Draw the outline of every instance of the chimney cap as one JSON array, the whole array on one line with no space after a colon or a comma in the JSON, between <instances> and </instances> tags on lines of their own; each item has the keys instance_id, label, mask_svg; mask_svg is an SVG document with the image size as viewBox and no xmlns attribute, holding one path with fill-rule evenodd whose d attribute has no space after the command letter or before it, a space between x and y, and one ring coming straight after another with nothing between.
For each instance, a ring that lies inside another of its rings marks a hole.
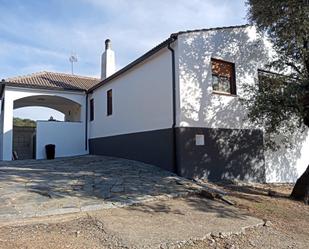
<instances>
[{"instance_id":1,"label":"chimney cap","mask_svg":"<svg viewBox=\"0 0 309 249\"><path fill-rule=\"evenodd\" d=\"M105 50L110 49L111 49L111 40L110 39L106 39L105 42Z\"/></svg>"}]
</instances>

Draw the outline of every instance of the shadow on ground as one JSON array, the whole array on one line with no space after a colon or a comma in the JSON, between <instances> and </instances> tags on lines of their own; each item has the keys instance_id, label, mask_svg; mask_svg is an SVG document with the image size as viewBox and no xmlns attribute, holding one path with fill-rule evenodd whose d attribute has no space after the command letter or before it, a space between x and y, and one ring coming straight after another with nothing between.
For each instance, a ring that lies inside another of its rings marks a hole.
<instances>
[{"instance_id":1,"label":"shadow on ground","mask_svg":"<svg viewBox=\"0 0 309 249\"><path fill-rule=\"evenodd\" d=\"M163 213L176 212L161 203L152 204L147 202L158 199L191 195L199 192L198 186L193 182L177 176L171 172L165 171L157 167L139 162L123 159L100 156L82 156L78 157L52 160L37 160L5 162L0 162L0 219L13 219L17 217L29 217L88 211L118 207L140 203L145 205L134 207L144 212L154 211ZM214 202L203 202L188 198L186 202L197 210L214 213L221 217L233 217L244 218L235 210L229 210L223 206L216 206Z\"/></svg>"}]
</instances>

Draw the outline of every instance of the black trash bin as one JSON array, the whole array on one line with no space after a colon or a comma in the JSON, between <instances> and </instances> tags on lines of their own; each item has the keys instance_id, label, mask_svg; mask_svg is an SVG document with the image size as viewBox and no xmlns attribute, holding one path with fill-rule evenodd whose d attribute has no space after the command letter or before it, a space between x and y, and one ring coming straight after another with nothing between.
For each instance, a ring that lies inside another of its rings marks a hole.
<instances>
[{"instance_id":1,"label":"black trash bin","mask_svg":"<svg viewBox=\"0 0 309 249\"><path fill-rule=\"evenodd\" d=\"M55 147L57 147L53 144L48 144L45 146L46 154L46 158L50 160L50 159L54 159L55 157Z\"/></svg>"}]
</instances>

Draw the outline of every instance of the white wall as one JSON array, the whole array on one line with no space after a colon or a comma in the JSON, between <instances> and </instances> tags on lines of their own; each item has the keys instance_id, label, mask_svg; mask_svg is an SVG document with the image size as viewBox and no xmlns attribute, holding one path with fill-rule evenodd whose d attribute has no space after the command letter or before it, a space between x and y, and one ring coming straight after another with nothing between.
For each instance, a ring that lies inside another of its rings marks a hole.
<instances>
[{"instance_id":1,"label":"white wall","mask_svg":"<svg viewBox=\"0 0 309 249\"><path fill-rule=\"evenodd\" d=\"M2 137L1 143L0 154L0 160L12 160L12 139L13 117L14 101L23 98L33 96L38 96L42 95L51 96L55 96L65 98L80 104L81 108L80 113L80 118L85 130L85 102L86 98L84 93L80 92L59 91L55 90L46 90L26 88L17 88L6 86L4 93L5 107L3 113L0 114L3 115L1 129L1 134L0 138Z\"/></svg>"},{"instance_id":2,"label":"white wall","mask_svg":"<svg viewBox=\"0 0 309 249\"><path fill-rule=\"evenodd\" d=\"M50 144L56 144L55 157L61 157L81 155L87 154L87 151L85 151L85 132L84 125L80 122L64 122L42 121L38 121L36 131L36 159L46 159L45 145Z\"/></svg>"},{"instance_id":3,"label":"white wall","mask_svg":"<svg viewBox=\"0 0 309 249\"><path fill-rule=\"evenodd\" d=\"M289 136L290 146L282 146L276 151L266 150L264 156L265 154L266 168L266 182L295 182L299 176L304 173L309 163L309 132L307 128L305 132L298 131L293 134Z\"/></svg>"},{"instance_id":4,"label":"white wall","mask_svg":"<svg viewBox=\"0 0 309 249\"><path fill-rule=\"evenodd\" d=\"M245 115L244 108L240 105L239 98L243 96L243 91L242 86L245 84L254 84L257 78L257 69L262 68L268 59L267 45L265 41L259 37L254 28L248 27L249 28L222 29L205 32L198 32L183 34L178 37L179 55L180 106L181 110L180 121L179 126L221 128L248 128L248 124L242 121ZM214 94L212 90L211 58L216 58L235 63L235 69L237 89L237 97Z\"/></svg>"},{"instance_id":5,"label":"white wall","mask_svg":"<svg viewBox=\"0 0 309 249\"><path fill-rule=\"evenodd\" d=\"M172 126L172 76L171 53L166 47L158 53L148 59L137 66L94 91L94 93L88 99L94 98L94 121L89 123L90 133L90 138L104 137L114 135L169 128ZM107 100L106 93L111 88L113 92L113 114L107 117Z\"/></svg>"},{"instance_id":6,"label":"white wall","mask_svg":"<svg viewBox=\"0 0 309 249\"><path fill-rule=\"evenodd\" d=\"M183 34L178 37L178 50L180 101L180 113L178 125L181 127L194 127L217 128L239 129L258 128L251 125L246 118L247 112L240 102L240 98L244 97L244 84L257 84L257 70L264 68L264 66L275 54L267 40L261 38L253 27L245 27L247 28L223 29L205 32L198 32ZM297 133L290 139L297 145L292 148L282 148L276 152L269 151L265 151L266 179L269 182L289 182L294 181L302 174L309 163L309 154L304 152L309 149L309 138L308 133L302 134ZM235 63L237 96L229 96L219 95L212 92L211 58L216 58Z\"/></svg>"}]
</instances>

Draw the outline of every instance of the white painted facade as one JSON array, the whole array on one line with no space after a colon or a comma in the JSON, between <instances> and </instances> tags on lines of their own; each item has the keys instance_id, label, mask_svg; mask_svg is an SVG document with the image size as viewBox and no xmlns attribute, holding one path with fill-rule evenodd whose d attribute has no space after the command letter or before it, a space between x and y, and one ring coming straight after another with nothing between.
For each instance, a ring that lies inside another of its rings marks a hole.
<instances>
[{"instance_id":1,"label":"white painted facade","mask_svg":"<svg viewBox=\"0 0 309 249\"><path fill-rule=\"evenodd\" d=\"M176 92L176 127L190 127L240 129L258 129L246 120L246 111L239 100L243 97L243 84L256 84L258 80L258 69L262 69L270 60L275 55L269 42L258 34L255 27L239 28L192 32L180 34L171 47L175 50ZM168 128L172 128L172 80L171 53L168 49L164 48L143 62L95 90L89 99L94 98L94 121L89 123L90 138L105 137L124 134ZM309 155L304 152L309 148L309 136L304 135L301 141L295 140L296 147L289 149L283 148L276 152L265 151L266 177L266 182L293 182L302 174L309 163ZM212 86L211 57L234 63L235 67L237 96L227 96L213 93ZM113 115L107 117L106 94L109 89L113 89ZM299 138L296 134L294 139Z\"/></svg>"},{"instance_id":2,"label":"white painted facade","mask_svg":"<svg viewBox=\"0 0 309 249\"><path fill-rule=\"evenodd\" d=\"M179 121L178 125L181 127L200 127L211 128L244 129L258 128L249 123L245 116L247 112L241 104L240 99L244 97L243 86L246 84L256 84L258 80L258 69L263 69L269 60L275 55L269 42L257 33L255 28L250 26L245 28L221 29L211 31L186 33L178 36L178 56L179 72L178 77L180 105ZM305 152L309 150L309 138L308 131L303 134L295 134L291 139L295 145L293 148L282 148L276 152L270 151L265 151L266 177L266 182L295 182L298 177L304 172L309 163L309 154ZM237 96L227 96L214 93L212 88L211 58L219 59L230 62L235 63L236 84Z\"/></svg>"},{"instance_id":3,"label":"white painted facade","mask_svg":"<svg viewBox=\"0 0 309 249\"><path fill-rule=\"evenodd\" d=\"M51 107L66 114L66 121L81 121L69 123L38 122L38 137L37 158L43 158L43 147L48 143L56 143L56 156L68 156L89 153L85 148L85 140L133 133L171 128L173 123L172 54L168 48L164 47L154 54L134 66L130 69L109 80L88 95L88 113L90 113L90 99L94 100L94 121L86 120L86 94L82 93L15 88L7 87L4 93L5 105L1 115L0 129L1 143L0 159L10 160L12 153L12 128L14 101L33 96L47 96L61 98L72 101L79 105L66 105L58 106L54 103ZM257 129L246 118L246 111L239 100L244 97L244 84L257 84L258 69L262 69L274 54L269 43L257 33L254 27L241 27L239 28L216 29L207 31L186 32L178 34L177 38L171 45L175 52L176 96L176 127L220 128L229 129ZM283 148L276 152L265 151L266 177L266 182L293 182L301 175L309 163L309 135L307 134L296 134L293 138L296 145L293 149ZM235 64L237 96L220 95L213 92L212 85L211 58L224 60ZM115 54L107 45L102 57L101 79L109 78L115 71ZM112 90L113 102L113 115L107 115L107 94L108 90ZM200 137L198 146L205 146L204 138ZM26 106L28 101L23 101L20 106ZM86 139L86 121L88 126Z\"/></svg>"},{"instance_id":4,"label":"white painted facade","mask_svg":"<svg viewBox=\"0 0 309 249\"><path fill-rule=\"evenodd\" d=\"M304 133L300 132L296 132L293 136L290 136L290 142L295 146L291 147L281 146L280 150L274 151L265 151L266 173L266 182L295 182L305 171L309 163L309 133L308 128Z\"/></svg>"},{"instance_id":5,"label":"white painted facade","mask_svg":"<svg viewBox=\"0 0 309 249\"><path fill-rule=\"evenodd\" d=\"M12 158L13 113L14 108L17 108L32 105L49 107L60 111L66 115L65 120L68 121L81 121L85 131L86 117L86 108L85 110L86 98L85 93L81 92L48 90L14 87L6 86L3 97L4 101L4 108L1 113L0 124L0 135L1 133L0 142L0 160L11 160ZM56 101L51 101L56 98ZM84 133L79 136L83 136Z\"/></svg>"},{"instance_id":6,"label":"white painted facade","mask_svg":"<svg viewBox=\"0 0 309 249\"><path fill-rule=\"evenodd\" d=\"M251 26L247 28L221 29L212 31L187 33L178 36L178 53L179 73L178 77L180 90L180 115L179 126L184 127L228 128L233 129L252 128L245 120L245 111L240 103L239 99L243 97L243 90L242 86L245 84L254 84L257 80L258 69L262 69L268 61L269 56L266 41L261 38ZM211 58L220 59L235 64L236 88L237 96L227 96L213 93L212 83Z\"/></svg>"},{"instance_id":7,"label":"white painted facade","mask_svg":"<svg viewBox=\"0 0 309 249\"><path fill-rule=\"evenodd\" d=\"M36 132L36 159L46 159L45 145L50 144L55 144L55 157L63 157L81 155L88 154L88 152L85 148L85 128L83 122L66 122L44 121L37 121Z\"/></svg>"},{"instance_id":8,"label":"white painted facade","mask_svg":"<svg viewBox=\"0 0 309 249\"><path fill-rule=\"evenodd\" d=\"M92 95L89 95L89 100L94 98L94 120L89 123L90 133L88 138L93 138L110 136L138 132L170 128L172 125L172 76L171 55L169 49L165 48L163 49L134 68L126 72L94 91ZM107 117L107 91L112 89L113 95L113 114Z\"/></svg>"}]
</instances>

